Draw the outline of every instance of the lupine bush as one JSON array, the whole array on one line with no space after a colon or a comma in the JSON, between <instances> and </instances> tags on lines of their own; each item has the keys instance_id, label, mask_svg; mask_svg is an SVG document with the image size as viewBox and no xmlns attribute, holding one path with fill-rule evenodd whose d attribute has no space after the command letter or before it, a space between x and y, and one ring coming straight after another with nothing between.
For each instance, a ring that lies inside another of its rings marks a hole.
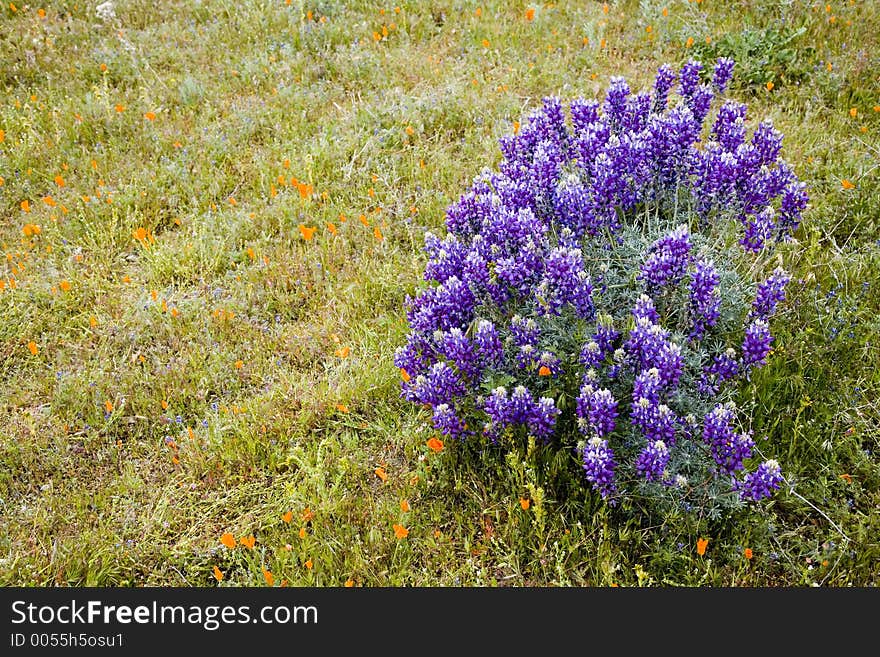
<instances>
[{"instance_id":1,"label":"lupine bush","mask_svg":"<svg viewBox=\"0 0 880 657\"><path fill-rule=\"evenodd\" d=\"M497 169L480 172L469 190L446 209L446 236L425 234L427 287L405 304L410 333L393 358L404 379L402 396L431 410L435 428L450 439L483 441L501 446L530 442L573 451L583 482L612 506L628 495L673 503L684 509L734 507L772 495L783 480L779 463L760 454L735 399L742 381L767 362L772 346L771 319L784 298L789 275L773 261L776 245L791 238L809 201L803 184L781 156L782 135L767 120L747 131L746 105L721 98L733 74L734 61L722 58L710 70L692 59L678 71L661 65L651 91L634 93L623 78L613 77L602 102L580 98L570 101L567 117L560 99L548 96L517 133L500 138L502 159Z\"/></svg>"}]
</instances>

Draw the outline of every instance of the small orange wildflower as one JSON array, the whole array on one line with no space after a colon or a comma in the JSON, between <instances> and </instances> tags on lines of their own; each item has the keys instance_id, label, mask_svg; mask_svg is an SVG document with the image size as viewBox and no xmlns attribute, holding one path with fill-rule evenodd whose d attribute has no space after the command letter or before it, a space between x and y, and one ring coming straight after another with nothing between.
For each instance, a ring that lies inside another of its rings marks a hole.
<instances>
[{"instance_id":1,"label":"small orange wildflower","mask_svg":"<svg viewBox=\"0 0 880 657\"><path fill-rule=\"evenodd\" d=\"M214 565L213 570L213 575L218 582L223 580L224 574L216 565Z\"/></svg>"},{"instance_id":2,"label":"small orange wildflower","mask_svg":"<svg viewBox=\"0 0 880 657\"><path fill-rule=\"evenodd\" d=\"M252 535L245 537L241 537L238 542L243 545L249 549L253 549L255 544L255 537Z\"/></svg>"},{"instance_id":3,"label":"small orange wildflower","mask_svg":"<svg viewBox=\"0 0 880 657\"><path fill-rule=\"evenodd\" d=\"M289 510L281 515L281 519L286 523L290 523L292 519L293 515L292 511Z\"/></svg>"},{"instance_id":4,"label":"small orange wildflower","mask_svg":"<svg viewBox=\"0 0 880 657\"><path fill-rule=\"evenodd\" d=\"M37 354L39 349L38 348L37 344L33 341L29 341L27 345L28 348L32 355L36 355Z\"/></svg>"},{"instance_id":5,"label":"small orange wildflower","mask_svg":"<svg viewBox=\"0 0 880 657\"><path fill-rule=\"evenodd\" d=\"M232 549L236 546L236 542L234 537L231 533L227 532L221 536L221 543L228 548Z\"/></svg>"},{"instance_id":6,"label":"small orange wildflower","mask_svg":"<svg viewBox=\"0 0 880 657\"><path fill-rule=\"evenodd\" d=\"M401 539L408 537L409 530L403 526L398 524L394 524L393 528L396 538Z\"/></svg>"},{"instance_id":7,"label":"small orange wildflower","mask_svg":"<svg viewBox=\"0 0 880 657\"><path fill-rule=\"evenodd\" d=\"M273 574L267 569L263 569L262 572L267 585L271 587L274 586L275 579Z\"/></svg>"},{"instance_id":8,"label":"small orange wildflower","mask_svg":"<svg viewBox=\"0 0 880 657\"><path fill-rule=\"evenodd\" d=\"M697 555L704 556L709 541L705 538L699 538L697 541Z\"/></svg>"},{"instance_id":9,"label":"small orange wildflower","mask_svg":"<svg viewBox=\"0 0 880 657\"><path fill-rule=\"evenodd\" d=\"M520 505L523 510L528 510L530 506L530 500L527 498L520 498L519 501Z\"/></svg>"},{"instance_id":10,"label":"small orange wildflower","mask_svg":"<svg viewBox=\"0 0 880 657\"><path fill-rule=\"evenodd\" d=\"M314 227L308 227L301 223L298 227L301 234L303 238L307 241L311 240L315 234L316 228Z\"/></svg>"},{"instance_id":11,"label":"small orange wildflower","mask_svg":"<svg viewBox=\"0 0 880 657\"><path fill-rule=\"evenodd\" d=\"M149 121L154 121L156 117L155 113L151 111L147 111L149 112L144 113L144 118Z\"/></svg>"},{"instance_id":12,"label":"small orange wildflower","mask_svg":"<svg viewBox=\"0 0 880 657\"><path fill-rule=\"evenodd\" d=\"M380 466L376 468L375 467L374 472L383 482L387 481L388 477L388 476L383 467Z\"/></svg>"},{"instance_id":13,"label":"small orange wildflower","mask_svg":"<svg viewBox=\"0 0 880 657\"><path fill-rule=\"evenodd\" d=\"M542 365L539 370L539 372L538 372L540 376L548 376L552 373L551 372L550 368L545 365Z\"/></svg>"},{"instance_id":14,"label":"small orange wildflower","mask_svg":"<svg viewBox=\"0 0 880 657\"><path fill-rule=\"evenodd\" d=\"M753 557L753 552L751 548L745 548L743 553L745 558L750 561Z\"/></svg>"},{"instance_id":15,"label":"small orange wildflower","mask_svg":"<svg viewBox=\"0 0 880 657\"><path fill-rule=\"evenodd\" d=\"M843 189L852 189L855 187L854 183L853 183L847 179L843 179L841 182Z\"/></svg>"},{"instance_id":16,"label":"small orange wildflower","mask_svg":"<svg viewBox=\"0 0 880 657\"><path fill-rule=\"evenodd\" d=\"M444 449L444 443L436 437L432 437L426 443L429 449L430 449L436 453L438 453Z\"/></svg>"}]
</instances>

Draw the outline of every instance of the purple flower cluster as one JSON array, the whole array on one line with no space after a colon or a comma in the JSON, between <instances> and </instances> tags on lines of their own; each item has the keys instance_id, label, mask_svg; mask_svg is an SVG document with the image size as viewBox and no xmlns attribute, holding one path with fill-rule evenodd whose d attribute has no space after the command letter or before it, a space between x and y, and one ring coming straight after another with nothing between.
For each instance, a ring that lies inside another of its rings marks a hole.
<instances>
[{"instance_id":1,"label":"purple flower cluster","mask_svg":"<svg viewBox=\"0 0 880 657\"><path fill-rule=\"evenodd\" d=\"M789 275L780 268L755 287L752 305L742 310L737 330L725 291L733 271L728 261L764 253L794 232L809 201L804 186L781 156L782 135L764 120L749 135L744 104L717 100L733 78L734 60L721 58L710 68L692 59L678 71L667 65L660 66L650 92L635 93L624 78L613 77L602 101L579 98L570 102L568 117L560 99L548 96L515 133L500 138L501 164L476 176L470 189L445 210L446 237L425 233L425 289L405 302L410 334L394 356L394 364L405 372L402 397L431 409L435 428L449 438L566 440L559 427L577 427L586 440L581 462L588 482L606 500L618 495L618 482L638 478L666 485L677 480L669 470L682 443L703 440L710 467L729 475L744 471L754 443L749 435L736 430L734 413L714 398L732 387L724 385L766 363L773 340L768 322L784 298ZM736 483L744 499L762 499L774 485L774 470L765 464ZM713 252L725 240L733 246L716 259Z\"/></svg>"},{"instance_id":2,"label":"purple flower cluster","mask_svg":"<svg viewBox=\"0 0 880 657\"><path fill-rule=\"evenodd\" d=\"M517 386L509 396L505 387L495 388L484 402L483 409L490 420L485 424L484 431L491 439L497 439L505 429L524 425L532 435L545 441L552 435L557 417L560 412L552 398L544 397L537 399L523 386Z\"/></svg>"}]
</instances>

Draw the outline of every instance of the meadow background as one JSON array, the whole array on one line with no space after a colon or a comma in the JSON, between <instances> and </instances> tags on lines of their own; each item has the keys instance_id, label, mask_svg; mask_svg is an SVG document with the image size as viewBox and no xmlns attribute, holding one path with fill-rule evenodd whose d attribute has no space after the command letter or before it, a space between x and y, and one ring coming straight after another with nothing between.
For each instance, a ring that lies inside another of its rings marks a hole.
<instances>
[{"instance_id":1,"label":"meadow background","mask_svg":"<svg viewBox=\"0 0 880 657\"><path fill-rule=\"evenodd\" d=\"M0 585L575 586L874 586L880 581L880 175L880 4L866 0L838 2L641 0L557 3L416 1L399 3L198 0L148 3L120 0L99 15L95 2L13 2L0 10ZM728 518L692 514L653 519L617 516L588 491L559 487L530 456L434 442L427 412L399 398L400 376L391 356L405 338L404 298L421 288L424 231L443 232L444 211L480 171L501 159L497 142L547 96L600 98L611 75L625 75L635 90L648 87L659 64L723 56L737 60L729 96L748 104L750 126L767 117L785 134L783 152L812 198L802 225L779 255L794 277L775 320L773 357L739 392L763 455L778 458L788 482L774 497Z\"/></svg>"}]
</instances>

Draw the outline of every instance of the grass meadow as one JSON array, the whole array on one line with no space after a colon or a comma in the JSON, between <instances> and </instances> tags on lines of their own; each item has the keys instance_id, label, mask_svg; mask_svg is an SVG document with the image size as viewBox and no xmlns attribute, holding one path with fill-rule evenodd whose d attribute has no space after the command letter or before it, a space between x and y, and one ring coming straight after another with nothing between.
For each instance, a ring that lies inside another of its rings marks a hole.
<instances>
[{"instance_id":1,"label":"grass meadow","mask_svg":"<svg viewBox=\"0 0 880 657\"><path fill-rule=\"evenodd\" d=\"M147 3L119 0L99 14L95 2L15 0L0 7L0 584L7 586L875 586L880 578L880 4L867 0L836 2L639 0L530 3L495 0L381 2L196 0ZM423 287L425 231L444 232L444 209L465 191L476 174L500 160L498 141L547 96L596 98L614 75L625 75L634 89L648 88L659 65L722 56L737 60L729 96L749 104L749 127L768 117L785 135L783 152L812 198L793 242L782 245L779 257L794 276L774 325L773 357L739 392L761 451L779 460L787 482L774 497L725 519L699 512L656 518L620 517L589 490L560 486L532 454L447 442L439 449L427 411L400 398L400 373L391 358L408 333L403 300Z\"/></svg>"}]
</instances>

